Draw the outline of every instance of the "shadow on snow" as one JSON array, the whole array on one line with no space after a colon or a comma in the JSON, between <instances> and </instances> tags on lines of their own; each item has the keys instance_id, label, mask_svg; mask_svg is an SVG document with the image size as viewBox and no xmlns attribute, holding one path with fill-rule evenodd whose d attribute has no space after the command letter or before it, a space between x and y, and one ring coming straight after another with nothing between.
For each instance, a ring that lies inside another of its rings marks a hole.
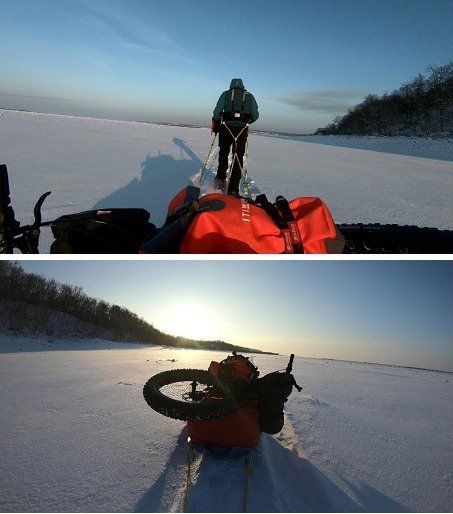
<instances>
[{"instance_id":1,"label":"shadow on snow","mask_svg":"<svg viewBox=\"0 0 453 514\"><path fill-rule=\"evenodd\" d=\"M267 134L258 134L264 137L330 146L378 152L420 158L424 158L445 161L453 161L451 138L439 138L445 140L444 146L433 146L430 142L430 138L410 137L405 137L365 136L330 136L308 135L292 135L274 134L271 133Z\"/></svg>"},{"instance_id":2,"label":"shadow on snow","mask_svg":"<svg viewBox=\"0 0 453 514\"><path fill-rule=\"evenodd\" d=\"M160 151L157 156L152 157L148 154L146 158L141 164L141 175L139 179L135 178L123 187L101 199L94 205L92 209L113 208L122 208L139 207L150 211L150 221L159 226L164 222L168 204L175 195L184 187L191 184L191 178L203 167L203 163L189 147L184 140L175 137L172 142L180 148L181 158L176 160L172 155L161 154Z\"/></svg>"},{"instance_id":3,"label":"shadow on snow","mask_svg":"<svg viewBox=\"0 0 453 514\"><path fill-rule=\"evenodd\" d=\"M306 459L301 457L294 451L285 448L273 437L264 433L253 457L252 472L250 480L247 511L252 512L407 512L406 508L366 484L354 485L341 479L357 499L353 499L322 472ZM189 512L232 512L241 510L244 480L244 464L242 459L228 460L208 456L203 458L198 468L192 470L192 481L189 493ZM181 511L186 477L186 429L182 429L177 446L171 455L165 470L135 506L135 512L148 512Z\"/></svg>"}]
</instances>

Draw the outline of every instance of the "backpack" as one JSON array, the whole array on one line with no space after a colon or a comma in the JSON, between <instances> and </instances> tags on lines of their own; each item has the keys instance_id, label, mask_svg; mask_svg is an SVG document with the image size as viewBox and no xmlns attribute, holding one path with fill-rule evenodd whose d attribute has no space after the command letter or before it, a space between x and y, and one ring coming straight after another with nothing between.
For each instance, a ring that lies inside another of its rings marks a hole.
<instances>
[{"instance_id":1,"label":"backpack","mask_svg":"<svg viewBox=\"0 0 453 514\"><path fill-rule=\"evenodd\" d=\"M251 112L251 98L249 93L245 89L237 88L233 88L228 91L226 96L224 109L222 115L222 119L227 122L230 121L237 121L239 120L245 123L250 122Z\"/></svg>"}]
</instances>

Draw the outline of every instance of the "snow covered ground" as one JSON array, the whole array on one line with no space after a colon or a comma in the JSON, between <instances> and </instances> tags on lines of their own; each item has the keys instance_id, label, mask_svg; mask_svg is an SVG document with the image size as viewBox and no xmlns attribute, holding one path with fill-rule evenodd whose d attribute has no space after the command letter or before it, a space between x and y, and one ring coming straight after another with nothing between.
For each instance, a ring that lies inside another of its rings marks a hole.
<instances>
[{"instance_id":1,"label":"snow covered ground","mask_svg":"<svg viewBox=\"0 0 453 514\"><path fill-rule=\"evenodd\" d=\"M185 479L186 433L184 422L169 419L151 410L142 398L142 387L148 378L159 371L186 367L206 369L211 360L220 360L226 354L102 342L22 338L0 335L0 342L0 510L6 512L142 512L181 511ZM294 392L287 404L287 422L282 433L275 436L264 435L254 454L249 494L249 511L270 512L407 512L451 512L453 508L453 452L452 374L388 366L296 357L294 365L295 379L305 389L300 393ZM216 461L212 459L194 463L188 511L233 512L241 509L244 465L241 461ZM263 374L286 367L287 356L256 355L252 358Z\"/></svg>"},{"instance_id":2,"label":"snow covered ground","mask_svg":"<svg viewBox=\"0 0 453 514\"><path fill-rule=\"evenodd\" d=\"M61 215L100 207L142 207L151 212L151 220L158 226L163 223L168 202L180 189L190 183L202 168L212 140L209 129L181 127L0 110L0 161L8 166L12 199L17 218L23 223L31 222L34 203L42 192L51 190L52 194L44 203L43 216L46 221ZM303 136L286 137L267 134L251 134L248 155L248 178L254 182L253 193L260 191L273 200L279 193L290 199L301 196L320 196L327 202L337 223L366 222L408 224L453 230L453 138L388 138L329 136ZM53 237L49 229L43 229L42 250L47 253ZM217 163L215 151L204 180L211 178Z\"/></svg>"}]
</instances>

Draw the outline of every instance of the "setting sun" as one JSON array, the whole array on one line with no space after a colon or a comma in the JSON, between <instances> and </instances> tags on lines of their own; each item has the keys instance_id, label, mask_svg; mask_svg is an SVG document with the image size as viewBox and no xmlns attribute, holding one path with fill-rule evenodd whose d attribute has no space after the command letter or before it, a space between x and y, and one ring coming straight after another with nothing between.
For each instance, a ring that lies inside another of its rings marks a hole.
<instances>
[{"instance_id":1,"label":"setting sun","mask_svg":"<svg viewBox=\"0 0 453 514\"><path fill-rule=\"evenodd\" d=\"M162 311L159 311L153 318L155 327L164 332L170 334L195 339L221 339L220 330L216 323L216 316L208 307L198 302L177 302Z\"/></svg>"}]
</instances>

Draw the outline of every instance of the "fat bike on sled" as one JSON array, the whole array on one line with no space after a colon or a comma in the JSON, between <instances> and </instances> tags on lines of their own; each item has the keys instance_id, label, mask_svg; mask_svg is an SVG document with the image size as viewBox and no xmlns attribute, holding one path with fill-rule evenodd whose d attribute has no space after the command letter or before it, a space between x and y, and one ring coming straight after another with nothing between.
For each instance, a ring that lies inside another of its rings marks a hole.
<instances>
[{"instance_id":1,"label":"fat bike on sled","mask_svg":"<svg viewBox=\"0 0 453 514\"><path fill-rule=\"evenodd\" d=\"M208 370L190 369L178 369L161 372L151 377L144 386L143 395L147 403L152 409L165 416L186 421L189 440L186 465L187 469L183 501L184 511L188 510L191 470L197 454L203 454L213 467L218 459L243 460L244 464L243 472L242 511L247 511L247 503L252 463L253 451L260 439L262 432L273 434L280 432L284 425L283 408L294 388L301 392L292 373L294 355L292 354L286 369L270 373L260 378L259 370L246 356L234 353L220 362L212 361ZM241 469L234 465L235 470Z\"/></svg>"},{"instance_id":2,"label":"fat bike on sled","mask_svg":"<svg viewBox=\"0 0 453 514\"><path fill-rule=\"evenodd\" d=\"M219 362L212 361L208 370L192 369L177 369L164 371L153 376L144 384L143 395L149 407L167 417L193 422L217 420L233 414L252 399L256 402L260 417L261 431L276 433L280 431L283 418L283 407L294 387L300 392L302 388L298 386L292 373L294 354L291 354L289 362L285 370L272 372L259 379L260 372L250 359L233 351L232 355ZM265 419L267 412L278 413L278 419L271 422Z\"/></svg>"},{"instance_id":3,"label":"fat bike on sled","mask_svg":"<svg viewBox=\"0 0 453 514\"><path fill-rule=\"evenodd\" d=\"M334 223L327 206L321 199L309 197L297 198L289 202L281 195L272 203L262 194L254 199L230 196L214 192L201 197L199 188L191 186L184 188L170 201L165 223L159 228L150 221L150 212L141 208L106 208L65 215L50 221L42 221L42 207L50 191L41 195L34 208L34 222L24 226L17 220L11 202L7 166L0 164L0 253L38 254L41 228L50 228L54 237L49 253L95 254L174 253L237 253L274 254L282 253L409 254L442 254L453 253L453 231L413 226Z\"/></svg>"}]
</instances>

